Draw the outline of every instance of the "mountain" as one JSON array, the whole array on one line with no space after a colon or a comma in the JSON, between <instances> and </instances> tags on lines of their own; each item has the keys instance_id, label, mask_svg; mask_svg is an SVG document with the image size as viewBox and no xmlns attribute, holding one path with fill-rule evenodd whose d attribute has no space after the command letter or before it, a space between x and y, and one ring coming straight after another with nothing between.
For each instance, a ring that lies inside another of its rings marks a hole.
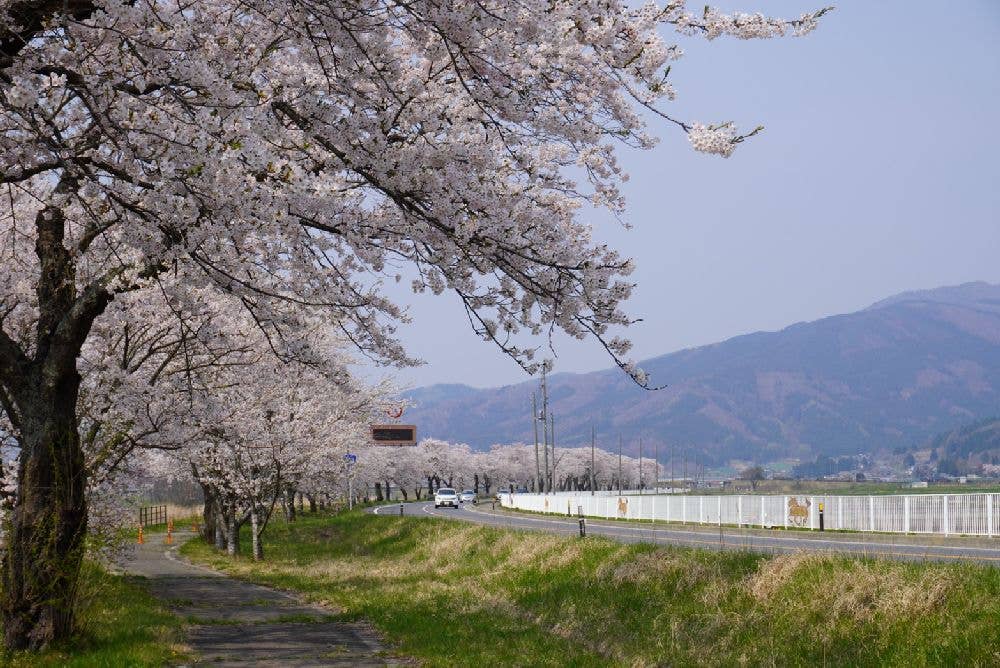
<instances>
[{"instance_id":1,"label":"mountain","mask_svg":"<svg viewBox=\"0 0 1000 668\"><path fill-rule=\"evenodd\" d=\"M617 369L584 374L559 373L548 378L558 446L589 444L591 424L597 429L599 443L610 449L620 433L633 454L640 436L648 451L671 448L702 464L719 465L734 459L764 462L789 457L835 456L911 447L945 431L1000 413L1000 285L974 283L892 296L858 312L793 325L777 332L760 332L653 358L640 364L655 381L669 386L659 391L643 391ZM414 390L407 395L416 405L407 412L407 420L418 424L421 435L465 442L480 450L494 443L533 442L530 394L538 388L536 379L520 384L480 390L460 385L438 385Z\"/></svg>"},{"instance_id":2,"label":"mountain","mask_svg":"<svg viewBox=\"0 0 1000 668\"><path fill-rule=\"evenodd\" d=\"M1000 454L1000 417L993 417L978 421L938 435L928 444L943 457L967 460L971 459L992 463Z\"/></svg>"}]
</instances>

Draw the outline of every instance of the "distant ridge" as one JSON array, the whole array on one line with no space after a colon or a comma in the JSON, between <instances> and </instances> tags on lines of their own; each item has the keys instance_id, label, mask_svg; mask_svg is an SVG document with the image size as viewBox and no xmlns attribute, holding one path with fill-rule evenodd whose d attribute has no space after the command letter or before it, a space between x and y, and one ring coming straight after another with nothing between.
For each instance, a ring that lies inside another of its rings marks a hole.
<instances>
[{"instance_id":1,"label":"distant ridge","mask_svg":"<svg viewBox=\"0 0 1000 668\"><path fill-rule=\"evenodd\" d=\"M558 445L588 444L591 424L609 447L620 432L632 453L640 436L650 453L654 446L685 452L688 458L713 466L733 459L767 461L788 457L853 454L917 445L940 433L1000 413L1000 286L980 282L928 290L907 292L884 299L860 311L792 325L778 332L760 332L653 358L640 365L657 381L670 386L654 393L639 389L617 369L584 374L555 373L550 382ZM419 388L408 394L417 405L407 412L407 419L419 424L421 435L466 442L480 450L501 442L532 441L530 398L538 383L532 381L498 388L479 389L453 384Z\"/></svg>"}]
</instances>

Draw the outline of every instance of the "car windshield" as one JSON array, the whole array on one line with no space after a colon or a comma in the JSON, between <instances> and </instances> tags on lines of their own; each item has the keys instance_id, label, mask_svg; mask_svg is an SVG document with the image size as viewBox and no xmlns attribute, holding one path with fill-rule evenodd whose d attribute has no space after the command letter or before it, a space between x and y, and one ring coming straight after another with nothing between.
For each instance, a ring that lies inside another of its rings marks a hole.
<instances>
[{"instance_id":1,"label":"car windshield","mask_svg":"<svg viewBox=\"0 0 1000 668\"><path fill-rule=\"evenodd\" d=\"M473 491L471 490L465 490L461 493L463 494L470 495L468 494L473 494Z\"/></svg>"},{"instance_id":2,"label":"car windshield","mask_svg":"<svg viewBox=\"0 0 1000 668\"><path fill-rule=\"evenodd\" d=\"M447 495L454 495L455 493L456 492L452 489L446 488L441 488L438 490L438 494Z\"/></svg>"}]
</instances>

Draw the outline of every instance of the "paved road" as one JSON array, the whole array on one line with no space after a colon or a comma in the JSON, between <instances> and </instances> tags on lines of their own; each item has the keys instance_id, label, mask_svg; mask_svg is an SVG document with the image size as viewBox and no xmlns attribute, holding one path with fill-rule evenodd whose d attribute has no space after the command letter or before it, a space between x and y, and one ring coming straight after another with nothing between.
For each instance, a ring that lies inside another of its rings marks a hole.
<instances>
[{"instance_id":1,"label":"paved road","mask_svg":"<svg viewBox=\"0 0 1000 668\"><path fill-rule=\"evenodd\" d=\"M968 561L1000 566L1000 539L926 537L909 535L788 531L644 523L638 522L589 520L585 521L587 534L604 536L625 542L643 542L692 546L710 549L745 550L768 553L788 553L806 550L909 561ZM458 510L447 508L435 509L433 503L417 502L401 504L405 515L441 517L512 529L541 531L570 535L579 535L579 520L554 516L535 516L492 508L492 503L466 504ZM371 511L377 514L400 514L400 504L377 507Z\"/></svg>"},{"instance_id":2,"label":"paved road","mask_svg":"<svg viewBox=\"0 0 1000 668\"><path fill-rule=\"evenodd\" d=\"M208 569L185 562L176 555L176 548L193 535L189 532L177 532L174 546L165 546L163 534L151 534L125 567L126 572L143 577L140 581L155 596L188 621L188 643L196 655L196 663L217 666L260 666L264 667L309 666L382 666L398 662L385 659L385 649L370 628L362 624L332 621L327 610L300 602L288 594L237 580Z\"/></svg>"}]
</instances>

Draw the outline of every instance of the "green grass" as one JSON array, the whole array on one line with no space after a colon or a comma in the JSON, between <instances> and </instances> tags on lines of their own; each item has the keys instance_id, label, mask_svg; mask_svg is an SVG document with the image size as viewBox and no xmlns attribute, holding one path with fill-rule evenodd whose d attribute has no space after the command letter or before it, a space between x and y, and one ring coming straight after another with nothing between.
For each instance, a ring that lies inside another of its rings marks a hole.
<instances>
[{"instance_id":1,"label":"green grass","mask_svg":"<svg viewBox=\"0 0 1000 668\"><path fill-rule=\"evenodd\" d=\"M130 577L111 574L92 562L85 562L81 576L80 605L77 615L79 630L70 640L39 654L18 652L0 656L0 665L18 668L57 666L80 667L161 666L182 664L188 657L183 643L183 620L169 612Z\"/></svg>"},{"instance_id":2,"label":"green grass","mask_svg":"<svg viewBox=\"0 0 1000 668\"><path fill-rule=\"evenodd\" d=\"M495 529L442 520L348 513L335 516L304 516L292 525L276 522L265 535L267 563L230 559L197 540L181 548L187 556L252 581L300 592L337 610L340 619L372 621L400 653L434 666L491 664L499 666L786 665L1000 665L1000 569L970 565L898 563L801 554L774 558L739 552L717 553L692 549L619 544L599 537L581 539Z\"/></svg>"}]
</instances>

